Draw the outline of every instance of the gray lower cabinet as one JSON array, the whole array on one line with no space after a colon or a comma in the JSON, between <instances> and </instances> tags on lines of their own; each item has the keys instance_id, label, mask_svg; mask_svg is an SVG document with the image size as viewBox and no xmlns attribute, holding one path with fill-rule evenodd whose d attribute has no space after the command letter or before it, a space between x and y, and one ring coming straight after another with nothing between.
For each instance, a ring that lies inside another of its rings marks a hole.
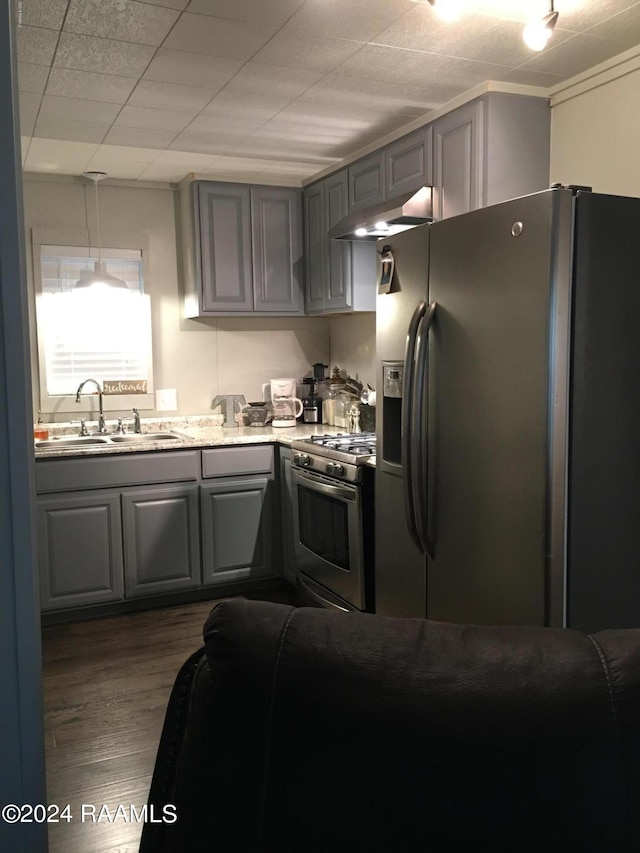
<instances>
[{"instance_id":1,"label":"gray lower cabinet","mask_svg":"<svg viewBox=\"0 0 640 853\"><path fill-rule=\"evenodd\" d=\"M223 479L201 486L201 509L203 544L203 581L204 585L262 577L273 574L273 557L274 553L273 530L272 479L265 477Z\"/></svg>"},{"instance_id":2,"label":"gray lower cabinet","mask_svg":"<svg viewBox=\"0 0 640 853\"><path fill-rule=\"evenodd\" d=\"M283 577L294 586L296 581L295 568L295 551L293 513L293 489L291 468L292 464L292 453L290 448L281 447L279 453L280 503L281 517L282 561Z\"/></svg>"},{"instance_id":3,"label":"gray lower cabinet","mask_svg":"<svg viewBox=\"0 0 640 853\"><path fill-rule=\"evenodd\" d=\"M138 596L199 587L201 582L199 531L198 488L195 484L161 487L154 486L128 491L122 494L125 592L127 596Z\"/></svg>"},{"instance_id":4,"label":"gray lower cabinet","mask_svg":"<svg viewBox=\"0 0 640 853\"><path fill-rule=\"evenodd\" d=\"M254 445L211 449L202 451L202 465L201 506L203 585L210 585L274 575L276 571L274 525L274 500L275 480L274 449L272 445Z\"/></svg>"},{"instance_id":5,"label":"gray lower cabinet","mask_svg":"<svg viewBox=\"0 0 640 853\"><path fill-rule=\"evenodd\" d=\"M39 499L37 503L37 525L41 607L44 611L120 600L123 596L123 569L120 494L116 492L100 491L96 492L78 492L68 495L57 495Z\"/></svg>"},{"instance_id":6,"label":"gray lower cabinet","mask_svg":"<svg viewBox=\"0 0 640 853\"><path fill-rule=\"evenodd\" d=\"M300 189L219 182L195 181L181 187L181 211L184 266L185 313L186 317L225 315L299 315L303 313L302 197Z\"/></svg>"}]
</instances>

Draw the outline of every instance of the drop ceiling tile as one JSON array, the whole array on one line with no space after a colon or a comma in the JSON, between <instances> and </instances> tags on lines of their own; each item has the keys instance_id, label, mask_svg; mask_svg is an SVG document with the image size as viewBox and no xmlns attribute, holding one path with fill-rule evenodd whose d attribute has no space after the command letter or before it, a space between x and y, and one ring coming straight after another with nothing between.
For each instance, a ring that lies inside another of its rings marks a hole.
<instances>
[{"instance_id":1,"label":"drop ceiling tile","mask_svg":"<svg viewBox=\"0 0 640 853\"><path fill-rule=\"evenodd\" d=\"M508 72L503 76L502 81L529 86L534 86L546 89L554 86L561 82L563 78L558 75L549 74L526 69L525 67L519 67Z\"/></svg>"},{"instance_id":2,"label":"drop ceiling tile","mask_svg":"<svg viewBox=\"0 0 640 853\"><path fill-rule=\"evenodd\" d=\"M303 71L299 69L293 75L290 69L277 66L246 62L225 87L225 91L245 93L257 96L287 97L292 99L297 97L322 77L322 71Z\"/></svg>"},{"instance_id":3,"label":"drop ceiling tile","mask_svg":"<svg viewBox=\"0 0 640 853\"><path fill-rule=\"evenodd\" d=\"M164 47L176 50L188 51L233 59L246 60L252 57L273 35L277 30L273 27L209 16L184 13L164 43Z\"/></svg>"},{"instance_id":4,"label":"drop ceiling tile","mask_svg":"<svg viewBox=\"0 0 640 853\"><path fill-rule=\"evenodd\" d=\"M610 39L619 43L621 52L636 45L640 42L640 2L629 9L589 29L587 35L599 38Z\"/></svg>"},{"instance_id":5,"label":"drop ceiling tile","mask_svg":"<svg viewBox=\"0 0 640 853\"><path fill-rule=\"evenodd\" d=\"M256 116L249 115L225 116L218 113L206 116L202 114L195 118L185 129L185 133L210 134L217 134L221 133L244 137L250 134L264 124L267 119Z\"/></svg>"},{"instance_id":6,"label":"drop ceiling tile","mask_svg":"<svg viewBox=\"0 0 640 853\"><path fill-rule=\"evenodd\" d=\"M243 65L242 61L161 48L157 52L144 74L144 79L207 88L213 91L217 91L223 87Z\"/></svg>"},{"instance_id":7,"label":"drop ceiling tile","mask_svg":"<svg viewBox=\"0 0 640 853\"><path fill-rule=\"evenodd\" d=\"M451 23L444 21L436 14L428 3L412 3L412 10L397 20L374 38L372 43L394 47L440 54L450 54L459 46L488 30L496 24L495 18L477 14L465 14L458 21Z\"/></svg>"},{"instance_id":8,"label":"drop ceiling tile","mask_svg":"<svg viewBox=\"0 0 640 853\"><path fill-rule=\"evenodd\" d=\"M95 153L94 157L99 156L110 161L120 157L126 160L144 163L150 163L155 161L159 155L158 150L149 150L143 147L133 146L117 146L106 144L101 145Z\"/></svg>"},{"instance_id":9,"label":"drop ceiling tile","mask_svg":"<svg viewBox=\"0 0 640 853\"><path fill-rule=\"evenodd\" d=\"M117 104L81 99L45 95L42 101L41 112L42 117L54 119L102 124L110 124L115 118L120 108Z\"/></svg>"},{"instance_id":10,"label":"drop ceiling tile","mask_svg":"<svg viewBox=\"0 0 640 853\"><path fill-rule=\"evenodd\" d=\"M29 63L48 66L52 63L59 34L53 30L29 26L21 26L17 32L17 53L19 61Z\"/></svg>"},{"instance_id":11,"label":"drop ceiling tile","mask_svg":"<svg viewBox=\"0 0 640 853\"><path fill-rule=\"evenodd\" d=\"M110 103L122 104L126 102L136 83L136 78L125 77L54 67L51 71L46 89L46 95L55 95L63 97L85 99Z\"/></svg>"},{"instance_id":12,"label":"drop ceiling tile","mask_svg":"<svg viewBox=\"0 0 640 853\"><path fill-rule=\"evenodd\" d=\"M95 144L57 140L33 138L30 145L25 165L26 171L59 173L64 174L79 175L88 169L92 157L99 146Z\"/></svg>"},{"instance_id":13,"label":"drop ceiling tile","mask_svg":"<svg viewBox=\"0 0 640 853\"><path fill-rule=\"evenodd\" d=\"M275 27L281 27L302 4L304 0L252 0L191 0L187 12L215 16L249 22L264 24Z\"/></svg>"},{"instance_id":14,"label":"drop ceiling tile","mask_svg":"<svg viewBox=\"0 0 640 853\"><path fill-rule=\"evenodd\" d=\"M215 132L207 131L191 131L187 129L174 139L169 148L176 150L207 154L220 154L235 153L239 144L246 138L246 134L235 134L222 131Z\"/></svg>"},{"instance_id":15,"label":"drop ceiling tile","mask_svg":"<svg viewBox=\"0 0 640 853\"><path fill-rule=\"evenodd\" d=\"M294 99L285 97L270 97L245 93L240 94L226 89L216 95L208 105L203 109L201 116L205 117L212 116L223 122L227 118L236 118L247 117L263 121L270 119L290 103Z\"/></svg>"},{"instance_id":16,"label":"drop ceiling tile","mask_svg":"<svg viewBox=\"0 0 640 853\"><path fill-rule=\"evenodd\" d=\"M144 0L146 3L163 7L169 7L169 8L181 11L185 10L190 0Z\"/></svg>"},{"instance_id":17,"label":"drop ceiling tile","mask_svg":"<svg viewBox=\"0 0 640 853\"><path fill-rule=\"evenodd\" d=\"M355 77L370 80L379 80L401 85L415 85L415 80L424 80L427 91L436 91L435 97L441 97L441 92L448 89L452 96L458 92L457 86L453 86L443 74L450 60L446 57L434 54L378 45L366 45L342 64L337 71L340 76ZM435 86L430 82L443 80L447 82L443 85L438 82Z\"/></svg>"},{"instance_id":18,"label":"drop ceiling tile","mask_svg":"<svg viewBox=\"0 0 640 853\"><path fill-rule=\"evenodd\" d=\"M18 84L20 92L28 92L43 95L49 72L49 67L42 65L37 65L30 63L18 62Z\"/></svg>"},{"instance_id":19,"label":"drop ceiling tile","mask_svg":"<svg viewBox=\"0 0 640 853\"><path fill-rule=\"evenodd\" d=\"M302 181L306 180L310 178L320 170L315 165L292 163L283 168L271 167L266 169L255 174L253 180L257 183L265 183L269 180L276 184L283 184L287 185L293 182L295 186L301 185Z\"/></svg>"},{"instance_id":20,"label":"drop ceiling tile","mask_svg":"<svg viewBox=\"0 0 640 853\"><path fill-rule=\"evenodd\" d=\"M197 114L211 99L216 92L209 89L184 86L179 84L159 82L146 80L141 80L135 88L128 102L128 106L134 106L156 108L171 111L188 113L193 116Z\"/></svg>"},{"instance_id":21,"label":"drop ceiling tile","mask_svg":"<svg viewBox=\"0 0 640 853\"><path fill-rule=\"evenodd\" d=\"M23 25L48 28L54 30L59 30L62 25L68 2L68 0L28 0L21 4L22 20Z\"/></svg>"},{"instance_id":22,"label":"drop ceiling tile","mask_svg":"<svg viewBox=\"0 0 640 853\"><path fill-rule=\"evenodd\" d=\"M583 32L591 27L604 21L609 18L634 6L638 0L599 0L587 3L574 0L570 3L557 4L556 8L559 12L558 26L576 32Z\"/></svg>"},{"instance_id":23,"label":"drop ceiling tile","mask_svg":"<svg viewBox=\"0 0 640 853\"><path fill-rule=\"evenodd\" d=\"M42 99L41 95L34 93L22 93L19 98L20 127L22 135L32 136Z\"/></svg>"},{"instance_id":24,"label":"drop ceiling tile","mask_svg":"<svg viewBox=\"0 0 640 853\"><path fill-rule=\"evenodd\" d=\"M183 130L192 118L192 113L142 107L136 107L127 105L122 108L114 122L115 126L123 125L129 127L153 130L171 131L175 134Z\"/></svg>"},{"instance_id":25,"label":"drop ceiling tile","mask_svg":"<svg viewBox=\"0 0 640 853\"><path fill-rule=\"evenodd\" d=\"M290 30L280 30L268 44L253 57L254 62L308 71L329 72L353 55L363 46L362 42L329 37Z\"/></svg>"},{"instance_id":26,"label":"drop ceiling tile","mask_svg":"<svg viewBox=\"0 0 640 853\"><path fill-rule=\"evenodd\" d=\"M146 166L138 178L143 181L153 181L178 183L186 177L193 170L189 164L184 168L166 163L158 163L157 161Z\"/></svg>"},{"instance_id":27,"label":"drop ceiling tile","mask_svg":"<svg viewBox=\"0 0 640 853\"><path fill-rule=\"evenodd\" d=\"M101 143L105 137L110 125L105 123L100 124L96 123L73 121L55 117L45 116L41 113L37 120L33 136L42 138L74 141L92 143Z\"/></svg>"},{"instance_id":28,"label":"drop ceiling tile","mask_svg":"<svg viewBox=\"0 0 640 853\"><path fill-rule=\"evenodd\" d=\"M152 58L155 50L152 46L119 41L74 33L62 32L53 64L58 67L96 72L105 74L132 77L138 77L144 72Z\"/></svg>"},{"instance_id":29,"label":"drop ceiling tile","mask_svg":"<svg viewBox=\"0 0 640 853\"><path fill-rule=\"evenodd\" d=\"M418 116L430 110L436 105L426 89L360 78L341 77L338 72L332 72L307 90L298 98L298 102L305 102L344 107L366 108L383 113L395 112L399 114Z\"/></svg>"},{"instance_id":30,"label":"drop ceiling tile","mask_svg":"<svg viewBox=\"0 0 640 853\"><path fill-rule=\"evenodd\" d=\"M179 11L132 0L70 0L69 8L64 25L64 31L90 35L148 45L160 45L163 41L179 17Z\"/></svg>"},{"instance_id":31,"label":"drop ceiling tile","mask_svg":"<svg viewBox=\"0 0 640 853\"><path fill-rule=\"evenodd\" d=\"M550 47L522 66L527 69L555 74L565 77L573 76L621 52L619 43L611 40L598 38L585 34L579 34L556 46Z\"/></svg>"},{"instance_id":32,"label":"drop ceiling tile","mask_svg":"<svg viewBox=\"0 0 640 853\"><path fill-rule=\"evenodd\" d=\"M118 156L117 158L109 159L96 154L91 160L88 166L84 171L103 171L107 173L110 178L125 180L140 180L142 175L148 166L147 162L142 162L134 160L128 160Z\"/></svg>"},{"instance_id":33,"label":"drop ceiling tile","mask_svg":"<svg viewBox=\"0 0 640 853\"><path fill-rule=\"evenodd\" d=\"M129 127L121 125L113 125L102 141L106 144L118 146L129 146L153 149L165 149L167 145L171 142L176 135L175 131L163 131L155 129L137 128Z\"/></svg>"},{"instance_id":34,"label":"drop ceiling tile","mask_svg":"<svg viewBox=\"0 0 640 853\"><path fill-rule=\"evenodd\" d=\"M350 0L349 4L341 0L308 0L289 20L285 26L286 30L293 29L333 37L351 39L363 42L367 42L403 15L414 10L416 4L408 0Z\"/></svg>"},{"instance_id":35,"label":"drop ceiling tile","mask_svg":"<svg viewBox=\"0 0 640 853\"><path fill-rule=\"evenodd\" d=\"M21 160L23 168L24 168L26 161L31 140L31 136L21 136Z\"/></svg>"}]
</instances>

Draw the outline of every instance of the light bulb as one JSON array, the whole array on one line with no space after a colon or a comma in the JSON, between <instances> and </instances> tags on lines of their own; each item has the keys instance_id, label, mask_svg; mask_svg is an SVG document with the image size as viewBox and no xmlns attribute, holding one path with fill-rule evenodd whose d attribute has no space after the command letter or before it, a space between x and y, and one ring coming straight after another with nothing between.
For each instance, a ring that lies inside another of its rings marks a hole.
<instances>
[{"instance_id":1,"label":"light bulb","mask_svg":"<svg viewBox=\"0 0 640 853\"><path fill-rule=\"evenodd\" d=\"M388 224L384 221L377 221L374 226L376 230L387 230L388 228Z\"/></svg>"},{"instance_id":2,"label":"light bulb","mask_svg":"<svg viewBox=\"0 0 640 853\"><path fill-rule=\"evenodd\" d=\"M443 20L447 22L451 22L457 20L462 13L465 0L429 0L429 1L437 15Z\"/></svg>"},{"instance_id":3,"label":"light bulb","mask_svg":"<svg viewBox=\"0 0 640 853\"><path fill-rule=\"evenodd\" d=\"M355 229L355 233L354 231L355 236L360 237L366 236L368 232L366 228L362 227Z\"/></svg>"},{"instance_id":4,"label":"light bulb","mask_svg":"<svg viewBox=\"0 0 640 853\"><path fill-rule=\"evenodd\" d=\"M540 51L544 49L548 43L553 33L558 17L558 12L553 11L542 18L530 22L525 28L523 32L523 39L526 45L533 50Z\"/></svg>"}]
</instances>

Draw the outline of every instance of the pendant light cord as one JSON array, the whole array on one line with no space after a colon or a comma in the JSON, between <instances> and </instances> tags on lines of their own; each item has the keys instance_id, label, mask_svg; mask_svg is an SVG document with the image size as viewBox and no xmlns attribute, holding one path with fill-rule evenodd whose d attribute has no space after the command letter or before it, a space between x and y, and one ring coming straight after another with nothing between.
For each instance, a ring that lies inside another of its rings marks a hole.
<instances>
[{"instance_id":1,"label":"pendant light cord","mask_svg":"<svg viewBox=\"0 0 640 853\"><path fill-rule=\"evenodd\" d=\"M100 225L99 213L98 194L98 180L94 180L95 191L96 209L96 219L98 242L98 262L101 263L101 248Z\"/></svg>"}]
</instances>

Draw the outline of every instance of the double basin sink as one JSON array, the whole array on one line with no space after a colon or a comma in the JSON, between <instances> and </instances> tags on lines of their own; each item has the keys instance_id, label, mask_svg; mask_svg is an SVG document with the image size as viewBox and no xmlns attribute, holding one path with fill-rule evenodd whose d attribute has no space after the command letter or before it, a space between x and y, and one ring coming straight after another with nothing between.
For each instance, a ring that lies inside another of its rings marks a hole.
<instances>
[{"instance_id":1,"label":"double basin sink","mask_svg":"<svg viewBox=\"0 0 640 853\"><path fill-rule=\"evenodd\" d=\"M188 436L172 431L159 432L120 434L80 436L66 436L35 441L35 449L54 449L75 448L86 446L96 446L114 444L143 444L151 442L170 441L177 441L184 440Z\"/></svg>"}]
</instances>

